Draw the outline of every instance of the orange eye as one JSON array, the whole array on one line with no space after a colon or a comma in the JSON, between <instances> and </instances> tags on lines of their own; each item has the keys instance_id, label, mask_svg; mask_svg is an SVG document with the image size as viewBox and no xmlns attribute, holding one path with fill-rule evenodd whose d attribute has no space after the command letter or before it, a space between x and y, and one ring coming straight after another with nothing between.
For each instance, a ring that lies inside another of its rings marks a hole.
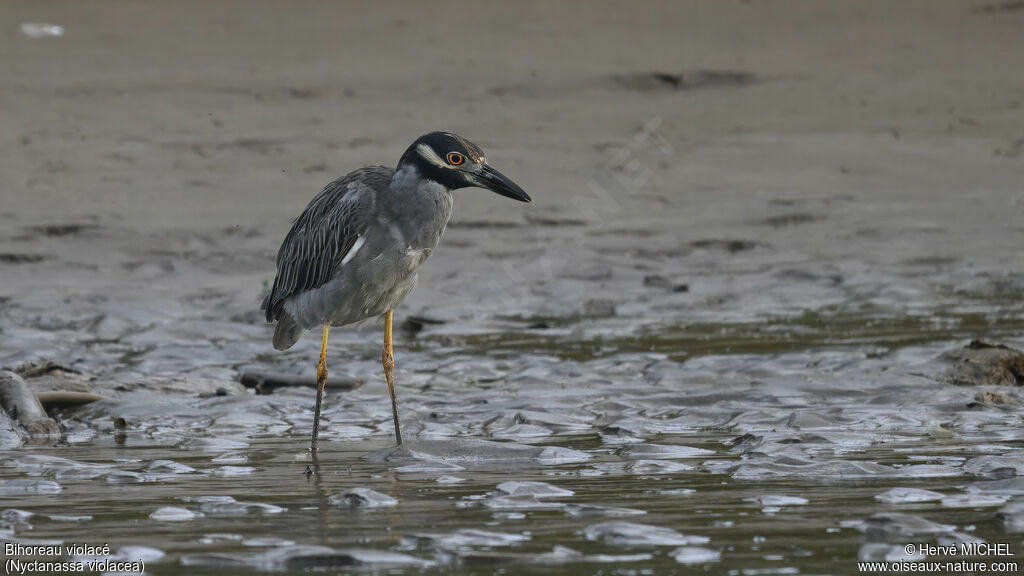
<instances>
[{"instance_id":1,"label":"orange eye","mask_svg":"<svg viewBox=\"0 0 1024 576\"><path fill-rule=\"evenodd\" d=\"M447 160L451 165L456 166L463 164L465 161L465 157L461 154L457 152L450 152L447 156Z\"/></svg>"}]
</instances>

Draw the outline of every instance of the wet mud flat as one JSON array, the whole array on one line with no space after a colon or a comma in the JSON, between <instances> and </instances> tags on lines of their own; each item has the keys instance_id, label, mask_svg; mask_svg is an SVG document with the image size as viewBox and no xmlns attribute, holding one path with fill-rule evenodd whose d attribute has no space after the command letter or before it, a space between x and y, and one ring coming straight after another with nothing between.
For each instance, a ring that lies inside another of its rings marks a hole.
<instances>
[{"instance_id":1,"label":"wet mud flat","mask_svg":"<svg viewBox=\"0 0 1024 576\"><path fill-rule=\"evenodd\" d=\"M0 116L0 367L14 371L49 416L22 410L0 423L0 544L110 546L109 553L78 552L59 560L143 562L152 574L364 573L849 574L859 561L929 560L906 545L1007 544L1009 561L1022 561L1024 512L1021 369L1011 349L1024 349L1024 255L1018 10L1009 3L928 2L898 3L668 3L623 15L610 4L552 11L547 3L498 4L463 15L471 22L456 36L431 32L450 11L408 5L398 16L375 6L309 2L309 11L246 3L15 4L7 12L15 22L53 21L68 28L61 38L0 37L5 67ZM379 325L332 331L328 359L331 375L317 460L308 451L314 391L282 383L311 378L319 349L314 337L278 354L258 308L290 220L325 182L364 163L391 163L417 134L442 128L466 134L536 199L515 212L470 189L457 193L453 220L409 300L396 311L396 384L408 443L396 450L381 367Z\"/></svg>"},{"instance_id":2,"label":"wet mud flat","mask_svg":"<svg viewBox=\"0 0 1024 576\"><path fill-rule=\"evenodd\" d=\"M989 388L1001 401L984 400L977 387L935 383L949 366L929 360L938 346L899 353L883 360L856 350L761 355L712 355L681 364L646 354L556 364L538 356L529 373L505 377L500 385L442 386L433 379L452 380L452 371L444 367L403 394L408 443L393 448L386 400L373 385L330 396L318 459L308 453L310 392L286 390L269 395L236 394L206 397L137 391L60 414L64 440L56 445L29 445L2 453L3 539L39 545L81 540L112 543L111 558L144 559L152 572L198 574L357 569L378 573L489 573L513 569L555 574L570 570L652 570L656 573L686 573L696 568L717 572L848 573L857 560L904 559L906 543L934 542L938 545L985 542L1020 543L1023 448L1019 436L1019 389ZM642 373L647 385L623 389L619 380ZM499 359L479 364L501 371ZM913 370L891 370L892 359Z\"/></svg>"},{"instance_id":3,"label":"wet mud flat","mask_svg":"<svg viewBox=\"0 0 1024 576\"><path fill-rule=\"evenodd\" d=\"M337 331L331 344L332 376L316 460L308 452L314 390L303 386L245 387L241 373L280 373L282 381L313 371L315 341L280 355L269 350L270 331L256 309L274 244L261 230L169 231L156 238L113 223L20 227L1 244L9 252L44 245L40 260L4 264L46 279L76 271L75 298L56 297L68 287L55 281L6 300L3 364L20 369L34 391L97 394L104 399L79 406L48 406L60 428L56 441L7 435L0 457L1 539L28 544L110 543L112 561L144 561L152 573L207 574L325 570L400 573L594 572L849 573L857 561L906 559L906 544L1021 543L1021 480L1024 469L1018 356L966 340L979 334L1019 349L1024 324L1017 276L1003 274L995 285L963 276L962 260L917 258L931 272L923 279L905 272L859 273L874 256L868 239L861 262L806 259L790 228L815 226L808 218L783 226L750 224L718 238L669 226L548 225L527 221L454 223L445 241L461 269L448 277L444 259L408 306L398 345L398 389L407 443L396 449L379 360L379 326ZM514 235L547 246L568 233L584 238L550 275L498 247ZM487 290L486 280L458 288L467 275L491 279L508 259L518 264L497 309L479 302L448 300L446 290Z\"/></svg>"}]
</instances>

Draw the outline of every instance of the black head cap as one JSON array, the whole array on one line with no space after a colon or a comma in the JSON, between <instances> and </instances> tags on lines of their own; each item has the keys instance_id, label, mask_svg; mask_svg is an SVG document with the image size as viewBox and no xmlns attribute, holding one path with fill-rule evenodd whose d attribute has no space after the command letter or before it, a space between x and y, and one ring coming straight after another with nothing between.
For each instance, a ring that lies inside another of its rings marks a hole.
<instances>
[{"instance_id":1,"label":"black head cap","mask_svg":"<svg viewBox=\"0 0 1024 576\"><path fill-rule=\"evenodd\" d=\"M476 145L461 137L451 133L438 131L425 134L412 143L402 156L398 164L399 169L406 165L410 165L416 168L422 177L438 182L451 190L475 185L467 180L457 167L471 164L482 163L484 159L483 151ZM448 158L453 153L451 160L459 160L461 155L462 162L458 165L453 165Z\"/></svg>"},{"instance_id":2,"label":"black head cap","mask_svg":"<svg viewBox=\"0 0 1024 576\"><path fill-rule=\"evenodd\" d=\"M417 139L403 154L398 164L399 170L407 166L414 167L422 178L436 182L451 190L468 187L480 187L519 201L530 202L530 197L517 185L488 164L480 147L460 136L446 132L432 132Z\"/></svg>"}]
</instances>

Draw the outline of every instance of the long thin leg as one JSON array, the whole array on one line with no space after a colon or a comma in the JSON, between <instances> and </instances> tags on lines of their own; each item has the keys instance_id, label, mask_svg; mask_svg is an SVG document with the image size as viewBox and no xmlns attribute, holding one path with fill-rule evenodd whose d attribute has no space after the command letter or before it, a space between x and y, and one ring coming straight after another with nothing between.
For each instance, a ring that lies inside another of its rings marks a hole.
<instances>
[{"instance_id":1,"label":"long thin leg","mask_svg":"<svg viewBox=\"0 0 1024 576\"><path fill-rule=\"evenodd\" d=\"M385 316L385 328L384 345L382 355L382 362L387 382L392 404L394 424L397 444L402 445L402 437L396 397L393 381L394 358L392 344L392 322L393 310L389 310Z\"/></svg>"},{"instance_id":2,"label":"long thin leg","mask_svg":"<svg viewBox=\"0 0 1024 576\"><path fill-rule=\"evenodd\" d=\"M322 400L328 374L326 362L326 347L328 338L329 324L325 324L323 328L321 352L317 369L317 393L312 433L311 450L316 453L318 446L318 431Z\"/></svg>"}]
</instances>

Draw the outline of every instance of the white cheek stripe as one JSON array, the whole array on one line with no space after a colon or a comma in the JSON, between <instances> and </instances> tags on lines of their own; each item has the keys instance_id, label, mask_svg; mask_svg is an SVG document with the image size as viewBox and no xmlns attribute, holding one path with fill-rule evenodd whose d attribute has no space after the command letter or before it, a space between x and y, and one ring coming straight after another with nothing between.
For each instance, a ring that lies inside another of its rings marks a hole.
<instances>
[{"instance_id":1,"label":"white cheek stripe","mask_svg":"<svg viewBox=\"0 0 1024 576\"><path fill-rule=\"evenodd\" d=\"M425 144L420 144L416 147L419 154L429 162L440 167L447 167L447 163L439 156L436 153L431 147Z\"/></svg>"},{"instance_id":2,"label":"white cheek stripe","mask_svg":"<svg viewBox=\"0 0 1024 576\"><path fill-rule=\"evenodd\" d=\"M342 266L346 265L352 259L365 243L365 236L359 236L349 251L343 259L341 263Z\"/></svg>"}]
</instances>

